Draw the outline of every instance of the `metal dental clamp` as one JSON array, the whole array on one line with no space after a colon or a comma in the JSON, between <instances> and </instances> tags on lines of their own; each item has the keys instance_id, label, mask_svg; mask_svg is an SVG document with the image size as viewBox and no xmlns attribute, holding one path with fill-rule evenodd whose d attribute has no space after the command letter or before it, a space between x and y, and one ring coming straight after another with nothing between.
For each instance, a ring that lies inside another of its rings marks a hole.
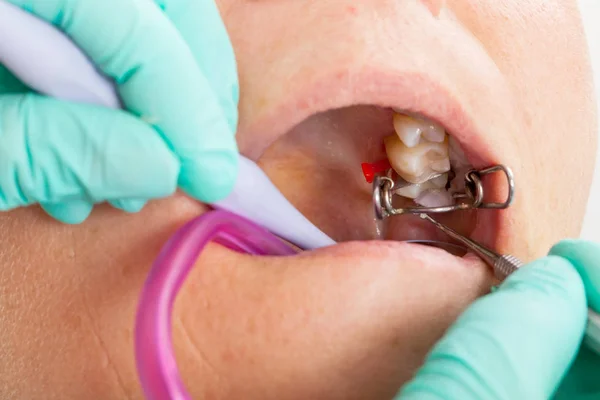
<instances>
[{"instance_id":1,"label":"metal dental clamp","mask_svg":"<svg viewBox=\"0 0 600 400\"><path fill-rule=\"evenodd\" d=\"M381 220L394 215L411 214L417 214L423 219L431 223L451 238L461 244L459 245L431 240L414 240L409 242L431 245L445 249L451 253L463 245L465 251L471 251L479 257L493 269L495 275L499 280L503 280L522 266L523 262L511 255L498 253L438 222L427 214L434 213L442 213L460 210L477 209L485 208L490 209L505 209L511 205L514 197L515 185L513 174L509 167L502 165L497 165L485 169L469 171L465 176L465 193L453 196L460 202L456 205L437 207L423 207L417 206L402 208L393 208L392 203L393 192L395 187L401 187L411 184L403 180L394 180L389 176L377 176L373 182L373 200L376 217ZM507 179L508 193L505 203L484 203L484 194L482 177L497 172L503 172ZM600 354L600 314L588 308L588 323L586 329L586 343L595 351Z\"/></svg>"},{"instance_id":2,"label":"metal dental clamp","mask_svg":"<svg viewBox=\"0 0 600 400\"><path fill-rule=\"evenodd\" d=\"M512 204L514 196L515 186L513 174L509 167L502 165L498 165L478 170L472 170L465 174L465 193L454 194L454 198L458 200L457 204L445 206L432 207L414 206L402 208L394 208L392 205L392 198L395 188L411 184L401 179L395 181L389 176L377 176L373 182L373 202L376 218L381 220L394 215L432 213L445 213L454 211L474 209L503 209L507 208ZM497 172L502 172L506 176L508 187L508 192L506 200L501 203L484 203L484 190L482 180L484 176L492 174Z\"/></svg>"},{"instance_id":3,"label":"metal dental clamp","mask_svg":"<svg viewBox=\"0 0 600 400\"><path fill-rule=\"evenodd\" d=\"M374 179L373 188L373 200L376 217L382 219L395 215L415 214L435 225L440 230L480 257L485 262L492 267L497 277L502 280L522 266L522 262L513 256L500 254L462 235L432 218L429 214L434 213L445 213L454 211L474 209L507 209L511 204L514 197L515 185L512 171L504 165L498 165L478 170L471 170L465 174L465 193L454 194L454 197L459 203L447 206L431 207L414 206L402 208L395 208L391 205L395 187L403 187L411 184L402 179L393 180L388 170L388 176L379 176ZM497 172L503 172L507 180L508 192L506 200L501 203L484 203L483 177Z\"/></svg>"},{"instance_id":4,"label":"metal dental clamp","mask_svg":"<svg viewBox=\"0 0 600 400\"><path fill-rule=\"evenodd\" d=\"M373 188L373 200L376 217L382 219L395 215L415 214L428 221L469 250L476 254L492 267L497 277L502 280L523 265L521 261L510 255L502 255L462 235L432 218L429 214L434 213L445 213L454 211L474 209L507 209L513 201L515 188L514 178L511 169L503 165L497 165L479 170L471 170L465 174L465 193L454 194L454 198L458 200L457 204L435 207L414 206L402 208L395 208L391 205L395 187L403 187L411 184L402 179L392 180L390 170L387 176L379 176L374 179ZM507 180L508 192L506 200L501 203L484 203L483 177L497 172L503 172Z\"/></svg>"}]
</instances>

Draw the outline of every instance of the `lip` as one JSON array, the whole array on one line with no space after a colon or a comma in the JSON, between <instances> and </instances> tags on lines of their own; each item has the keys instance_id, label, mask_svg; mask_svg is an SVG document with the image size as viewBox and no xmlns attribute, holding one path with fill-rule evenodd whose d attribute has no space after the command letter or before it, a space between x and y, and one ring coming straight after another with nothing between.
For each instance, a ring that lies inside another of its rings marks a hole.
<instances>
[{"instance_id":1,"label":"lip","mask_svg":"<svg viewBox=\"0 0 600 400\"><path fill-rule=\"evenodd\" d=\"M359 74L342 74L324 75L285 97L284 101L257 118L252 125L246 128L248 138L261 137L261 141L241 142L245 154L256 161L268 147L298 124L315 114L334 109L357 105L372 105L385 108L394 108L416 113L440 123L461 145L471 165L477 169L504 163L501 151L494 148L494 140L486 135L477 119L459 100L451 90L426 74L409 72L400 74L387 71L363 69ZM501 248L508 233L511 209L504 210L478 210L476 223L471 238L493 249ZM502 201L505 197L505 183L495 179L485 184L486 198Z\"/></svg>"}]
</instances>

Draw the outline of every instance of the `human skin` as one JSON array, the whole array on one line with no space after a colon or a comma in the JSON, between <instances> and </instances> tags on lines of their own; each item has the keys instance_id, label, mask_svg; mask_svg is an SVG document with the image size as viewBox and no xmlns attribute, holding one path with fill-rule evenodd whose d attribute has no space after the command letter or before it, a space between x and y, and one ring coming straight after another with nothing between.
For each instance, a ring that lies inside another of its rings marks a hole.
<instances>
[{"instance_id":1,"label":"human skin","mask_svg":"<svg viewBox=\"0 0 600 400\"><path fill-rule=\"evenodd\" d=\"M486 266L472 259L462 260L437 250L391 241L356 241L375 238L369 199L369 186L361 179L360 162L381 158L381 138L392 131L389 107L413 110L438 120L467 147L474 147L474 164L504 163L516 173L518 196L509 211L478 211L478 231L474 233L474 213L443 218L446 222L503 252L509 252L529 261L544 254L556 240L577 235L581 226L595 155L596 119L590 65L576 1L542 0L367 1L325 0L311 2L224 0L218 2L238 59L241 90L238 142L242 153L258 161L289 200L335 240L352 242L287 258L249 257L212 245L200 257L177 302L172 330L183 379L195 399L388 399L410 378L428 351L465 307L488 290L492 279ZM209 210L206 206L181 195L150 203L141 213L130 215L101 205L83 225L66 226L52 220L35 207L0 215L0 399L142 399L134 363L132 337L135 308L141 286L160 247L181 224ZM396 217L387 231L386 239L424 238L436 234L427 226L411 217ZM501 197L502 182L491 182L492 195Z\"/></svg>"}]
</instances>

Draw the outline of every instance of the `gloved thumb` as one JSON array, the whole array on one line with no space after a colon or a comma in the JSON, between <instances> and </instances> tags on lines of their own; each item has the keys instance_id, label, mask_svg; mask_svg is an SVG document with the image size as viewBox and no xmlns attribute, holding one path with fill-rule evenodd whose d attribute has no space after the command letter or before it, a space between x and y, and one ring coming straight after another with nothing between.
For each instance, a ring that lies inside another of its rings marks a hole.
<instances>
[{"instance_id":1,"label":"gloved thumb","mask_svg":"<svg viewBox=\"0 0 600 400\"><path fill-rule=\"evenodd\" d=\"M402 400L415 399L421 400L436 399L469 400L492 399L548 399L556 389L573 360L580 345L586 322L586 303L584 289L580 276L565 258L549 256L529 264L513 274L494 292L478 300L469 307L434 348L414 379L404 387L398 398Z\"/></svg>"}]
</instances>

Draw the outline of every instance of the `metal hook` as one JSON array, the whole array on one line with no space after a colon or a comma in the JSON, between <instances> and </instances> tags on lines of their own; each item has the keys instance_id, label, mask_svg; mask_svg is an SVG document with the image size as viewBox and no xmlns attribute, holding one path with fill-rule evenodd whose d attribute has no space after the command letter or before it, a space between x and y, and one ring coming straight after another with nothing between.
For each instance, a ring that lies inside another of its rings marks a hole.
<instances>
[{"instance_id":1,"label":"metal hook","mask_svg":"<svg viewBox=\"0 0 600 400\"><path fill-rule=\"evenodd\" d=\"M467 173L465 177L468 185L470 179L476 187L475 193L479 193L481 195L480 202L478 202L474 208L493 209L506 209L511 205L514 199L515 185L514 176L512 170L508 167L504 165L497 165L479 170L473 170ZM483 190L482 177L492 174L498 172L503 172L505 175L508 187L508 192L506 200L501 203L495 202L487 203L483 203Z\"/></svg>"},{"instance_id":2,"label":"metal hook","mask_svg":"<svg viewBox=\"0 0 600 400\"><path fill-rule=\"evenodd\" d=\"M433 213L444 213L478 208L489 209L504 209L509 207L513 203L515 186L513 173L509 167L502 165L497 165L479 170L472 170L465 174L465 185L466 193L456 195L455 198L460 199L470 199L470 201L460 201L456 204L444 206L432 207L415 206L400 208L394 208L392 204L392 199L393 191L397 184L395 181L388 176L378 176L374 179L372 196L375 213L377 219L383 219L395 215L410 214ZM508 187L508 194L506 200L501 203L494 202L488 203L484 203L484 190L482 180L484 176L492 174L497 172L503 172L506 176Z\"/></svg>"}]
</instances>

